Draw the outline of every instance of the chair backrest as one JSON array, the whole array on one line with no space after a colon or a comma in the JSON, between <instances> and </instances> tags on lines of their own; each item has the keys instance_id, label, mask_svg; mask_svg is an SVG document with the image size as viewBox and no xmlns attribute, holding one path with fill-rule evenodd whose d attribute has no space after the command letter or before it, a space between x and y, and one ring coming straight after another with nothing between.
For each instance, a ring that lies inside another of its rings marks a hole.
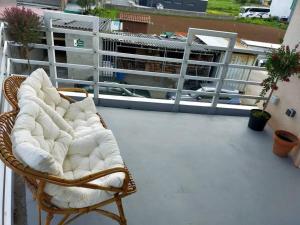
<instances>
[{"instance_id":1,"label":"chair backrest","mask_svg":"<svg viewBox=\"0 0 300 225\"><path fill-rule=\"evenodd\" d=\"M10 104L13 108L13 110L15 110L19 109L18 104L18 99L17 97L18 91L22 83L26 78L26 76L16 75L12 75L5 79L3 86L4 93L5 97Z\"/></svg>"},{"instance_id":2,"label":"chair backrest","mask_svg":"<svg viewBox=\"0 0 300 225\"><path fill-rule=\"evenodd\" d=\"M10 138L12 130L13 127L19 110L12 110L14 111L7 112L0 115L0 158L4 164L15 172L24 177L29 187L35 196L38 184L36 180L32 175L36 172L28 167L26 167L17 159L15 157L12 152L12 143Z\"/></svg>"},{"instance_id":3,"label":"chair backrest","mask_svg":"<svg viewBox=\"0 0 300 225\"><path fill-rule=\"evenodd\" d=\"M19 110L18 101L18 92L20 87L23 81L24 82L26 80L27 76L21 75L11 75L4 80L3 87L3 92L6 99L9 103L12 106L13 110ZM60 93L60 96L70 102L74 102L75 101L71 98Z\"/></svg>"},{"instance_id":4,"label":"chair backrest","mask_svg":"<svg viewBox=\"0 0 300 225\"><path fill-rule=\"evenodd\" d=\"M18 113L18 111L12 111L10 112L4 113L0 115L0 156L3 162L8 162L9 165L12 161L11 160L12 158L10 157L14 157L12 151L12 145L10 137L12 129L14 125L15 120Z\"/></svg>"}]
</instances>

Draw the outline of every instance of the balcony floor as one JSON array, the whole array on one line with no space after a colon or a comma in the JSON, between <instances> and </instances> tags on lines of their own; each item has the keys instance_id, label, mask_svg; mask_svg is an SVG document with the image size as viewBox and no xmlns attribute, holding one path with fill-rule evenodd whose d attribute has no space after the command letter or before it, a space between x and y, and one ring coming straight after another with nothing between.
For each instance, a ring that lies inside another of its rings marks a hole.
<instances>
[{"instance_id":1,"label":"balcony floor","mask_svg":"<svg viewBox=\"0 0 300 225\"><path fill-rule=\"evenodd\" d=\"M300 197L299 193L300 181L300 171L294 167L289 159L280 159L272 154L272 134L270 128L260 134L247 128L248 117L215 116L177 113L153 112L100 107L99 111L116 136L124 159L132 172L138 187L138 192L124 200L128 225L162 225L166 224L179 225L261 225L265 224L276 225L298 225L300 212ZM115 222L92 213L83 216L71 224L77 225L116 224ZM37 213L35 204L27 190L27 216L28 224L33 225L37 224Z\"/></svg>"}]
</instances>

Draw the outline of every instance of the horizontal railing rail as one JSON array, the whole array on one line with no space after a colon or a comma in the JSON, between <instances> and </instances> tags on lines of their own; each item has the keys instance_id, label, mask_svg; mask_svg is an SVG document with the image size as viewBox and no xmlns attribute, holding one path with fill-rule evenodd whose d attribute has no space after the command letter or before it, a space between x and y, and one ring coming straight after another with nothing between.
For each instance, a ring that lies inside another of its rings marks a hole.
<instances>
[{"instance_id":1,"label":"horizontal railing rail","mask_svg":"<svg viewBox=\"0 0 300 225\"><path fill-rule=\"evenodd\" d=\"M131 70L110 68L104 67L99 67L99 70L102 71L121 72L138 75L145 76L167 77L177 79L179 78L179 74L172 74L152 72ZM164 88L158 87L153 87L138 85L119 84L106 82L98 82L97 85L102 86L116 87L138 89L143 90L147 90L167 92L176 92L177 89ZM65 63L54 63L55 66L67 68L80 69L85 70L94 69L94 66L88 65L84 65ZM77 80L71 79L56 78L56 81L61 83L83 84L88 85L95 85L94 81ZM206 77L186 75L185 78L187 80L192 80L207 81L216 82L220 80L219 78ZM250 85L255 85L260 86L261 82L230 79L224 79L224 82L231 82ZM231 95L225 96L224 94L220 94L224 97L236 97L254 99L267 99L260 96L241 95ZM51 63L44 61L30 60L30 65L49 66ZM192 93L196 93L200 95L207 96L215 96L215 93L203 93L195 91L189 90L182 91L187 94ZM27 64L28 62L27 60L23 59L9 58L9 61L13 63Z\"/></svg>"},{"instance_id":2,"label":"horizontal railing rail","mask_svg":"<svg viewBox=\"0 0 300 225\"><path fill-rule=\"evenodd\" d=\"M225 47L200 44L194 41L197 35L220 37L230 40L236 37L236 34L228 32L220 32L190 28L189 32L190 42L186 41L163 40L156 37L150 37L129 35L125 33L110 33L98 32L98 22L97 18L88 16L88 18L79 16L83 21L87 21L93 24L93 30L87 31L57 27L52 27L52 21L56 19L64 19L60 13L47 12L45 16L46 24L45 30L47 35L47 44L31 44L30 47L37 49L43 49L48 51L48 61L36 60L29 60L30 64L36 66L44 66L49 67L51 79L56 83L65 83L86 85L90 85L94 87L94 98L98 100L99 94L99 87L114 87L163 92L173 92L178 96L181 94L191 94L196 93L202 96L210 96L215 98L212 107L217 107L218 97L236 97L260 100L266 98L241 93L237 94L226 94L221 92L224 84L230 83L234 84L259 86L261 83L257 81L234 79L233 77L227 78L228 69L233 69L265 71L265 68L256 66L231 63L231 53L258 54L266 54L262 51L256 51L240 48L236 48L234 45ZM127 53L110 50L104 50L101 45L101 40L115 40L126 43L143 43L149 46L170 46L185 50L188 45L190 54L194 54L194 50L207 51L216 51L225 53L225 58L218 62L198 60L176 58ZM189 90L185 90L181 87L174 88L166 87L131 84L121 84L113 82L100 82L99 77L102 73L115 74L115 73L130 74L145 77L152 77L169 78L183 85L187 80L191 80L216 83L216 87L215 91L210 93L206 93ZM179 73L172 73L165 71L149 71L137 69L130 69L120 68L116 66L103 66L101 60L105 56L119 59L126 58L136 60L143 60L151 62L171 63L178 64L182 69L184 65L187 69L190 65L218 68L218 76L212 77L202 76L201 73L197 76L189 74L187 70ZM62 46L54 45L53 33L73 34L92 37L92 48L81 48L69 46ZM55 51L63 51L67 53L90 54L94 61L93 65L65 62L57 62L55 56ZM93 73L93 80L68 79L57 76L57 68L76 69ZM10 57L8 62L1 62L1 71L4 71L4 67L8 67L8 63L17 64L27 64L28 60ZM9 41L4 45L9 46L18 46L18 44ZM175 104L180 104L181 99L179 98ZM226 62L226 54L229 55Z\"/></svg>"}]
</instances>

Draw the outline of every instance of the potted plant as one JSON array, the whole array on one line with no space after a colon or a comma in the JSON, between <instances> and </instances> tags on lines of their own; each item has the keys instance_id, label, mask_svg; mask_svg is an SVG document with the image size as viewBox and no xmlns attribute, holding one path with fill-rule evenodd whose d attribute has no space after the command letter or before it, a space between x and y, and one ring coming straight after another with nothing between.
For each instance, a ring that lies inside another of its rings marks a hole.
<instances>
[{"instance_id":1,"label":"potted plant","mask_svg":"<svg viewBox=\"0 0 300 225\"><path fill-rule=\"evenodd\" d=\"M29 73L31 69L29 58L30 60L30 55L32 48L30 48L30 43L39 43L41 40L41 21L38 15L32 11L33 10L17 7L5 8L2 16L5 22L7 22L7 27L6 31L10 39L11 40L20 45L20 56L28 60L28 64L27 67Z\"/></svg>"},{"instance_id":2,"label":"potted plant","mask_svg":"<svg viewBox=\"0 0 300 225\"><path fill-rule=\"evenodd\" d=\"M299 141L298 137L291 133L287 131L281 130L277 130L274 134L273 153L280 157L287 157L289 152L293 149L292 148L296 146L299 142Z\"/></svg>"},{"instance_id":3,"label":"potted plant","mask_svg":"<svg viewBox=\"0 0 300 225\"><path fill-rule=\"evenodd\" d=\"M266 68L268 72L268 77L262 81L261 85L264 86L259 96L263 97L268 96L264 103L262 109L255 109L251 110L249 120L248 127L256 131L262 131L268 121L271 117L271 114L266 111L266 109L273 94L278 88L277 83L280 81L289 82L291 76L295 75L299 67L299 63L300 55L295 51L299 47L298 43L292 51L288 46L282 46L278 49L274 50L267 54ZM257 103L260 101L258 99Z\"/></svg>"}]
</instances>

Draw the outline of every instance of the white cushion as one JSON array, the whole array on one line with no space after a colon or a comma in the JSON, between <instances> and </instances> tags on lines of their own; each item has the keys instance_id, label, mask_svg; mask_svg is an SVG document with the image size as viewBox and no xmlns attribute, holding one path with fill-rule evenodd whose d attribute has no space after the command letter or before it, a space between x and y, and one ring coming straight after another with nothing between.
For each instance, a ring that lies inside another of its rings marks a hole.
<instances>
[{"instance_id":1,"label":"white cushion","mask_svg":"<svg viewBox=\"0 0 300 225\"><path fill-rule=\"evenodd\" d=\"M100 119L96 114L96 108L92 98L88 97L81 101L71 103L67 100L61 97L59 93L56 89L52 84L48 76L44 70L40 68L34 71L22 84L18 92L18 100L25 99L32 97L36 97L40 99L42 103L47 105L65 119L66 122L73 128L75 132L86 130L85 132L91 132L95 128L103 127L100 121Z\"/></svg>"},{"instance_id":2,"label":"white cushion","mask_svg":"<svg viewBox=\"0 0 300 225\"><path fill-rule=\"evenodd\" d=\"M46 172L50 174L61 176L63 175L63 169L62 165L65 159L69 146L72 141L72 136L59 128L37 103L28 100L19 102L20 108L12 133L13 152L16 157L27 166L42 172Z\"/></svg>"},{"instance_id":3,"label":"white cushion","mask_svg":"<svg viewBox=\"0 0 300 225\"><path fill-rule=\"evenodd\" d=\"M75 131L76 132L80 132L84 131L87 132L94 129L98 129L100 127L104 128L100 120L100 117L96 114L97 112L94 102L92 98L89 97L82 100L71 104L66 113L64 116L65 121L67 121Z\"/></svg>"},{"instance_id":4,"label":"white cushion","mask_svg":"<svg viewBox=\"0 0 300 225\"><path fill-rule=\"evenodd\" d=\"M96 108L92 99L88 98L75 103L71 103L60 96L56 89L52 85L50 80L44 70L38 69L31 74L22 84L18 93L18 97L20 110L12 134L13 152L18 159L26 165L34 169L61 177L67 179L76 179L111 168L120 167L124 167L117 143L111 131L104 129L97 114ZM45 190L52 198L53 204L65 208L80 208L96 204L112 197L112 193L106 191L76 187L65 187L52 184L47 184ZM115 173L91 182L91 183L106 186L122 187L124 177L124 173Z\"/></svg>"},{"instance_id":5,"label":"white cushion","mask_svg":"<svg viewBox=\"0 0 300 225\"><path fill-rule=\"evenodd\" d=\"M31 75L23 82L22 83L18 93L18 99L27 97L28 96L36 96L56 111L63 117L70 105L69 101L61 97L59 93L56 89L52 84L48 76L44 70L40 68L31 73ZM23 90L25 86L26 86L25 90Z\"/></svg>"},{"instance_id":6,"label":"white cushion","mask_svg":"<svg viewBox=\"0 0 300 225\"><path fill-rule=\"evenodd\" d=\"M119 148L111 131L103 129L98 129L98 131L84 137L78 138L72 142L64 162L63 165L63 177L67 179L77 179L106 169L118 167L124 167L122 159L120 155ZM53 196L52 201L57 206L65 208L78 208L90 206L106 200L112 197L112 193L102 190L73 187L65 187L49 184L46 187L46 191L49 195ZM121 187L124 179L124 173L115 173L98 179L91 182L92 184L96 184L106 186Z\"/></svg>"},{"instance_id":7,"label":"white cushion","mask_svg":"<svg viewBox=\"0 0 300 225\"><path fill-rule=\"evenodd\" d=\"M111 131L105 129L99 128L80 137L73 137L64 130L60 128L37 102L29 99L19 101L20 110L15 123L12 133L13 154L26 165L41 172L45 172L67 179L76 179L111 168L120 167L124 167L117 143ZM47 183L45 188L45 192L52 196L52 203L58 206L66 208L70 207L75 208L79 208L89 206L111 198L113 193L107 191L76 187L65 187ZM124 177L124 173L115 173L91 182L91 183L106 186L122 187Z\"/></svg>"}]
</instances>

